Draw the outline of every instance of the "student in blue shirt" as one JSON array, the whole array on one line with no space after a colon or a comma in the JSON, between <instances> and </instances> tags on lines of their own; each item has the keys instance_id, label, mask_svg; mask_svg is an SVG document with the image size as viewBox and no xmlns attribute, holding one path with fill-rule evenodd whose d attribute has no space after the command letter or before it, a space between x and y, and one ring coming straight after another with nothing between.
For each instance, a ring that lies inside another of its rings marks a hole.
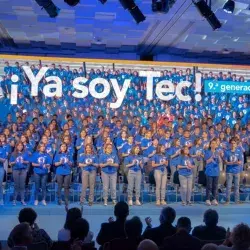
<instances>
[{"instance_id":1,"label":"student in blue shirt","mask_svg":"<svg viewBox=\"0 0 250 250\"><path fill-rule=\"evenodd\" d=\"M3 182L4 176L5 175L4 164L7 160L8 155L6 151L2 146L2 144L0 141L0 206L4 205L3 200L3 184L2 186Z\"/></svg>"},{"instance_id":2,"label":"student in blue shirt","mask_svg":"<svg viewBox=\"0 0 250 250\"><path fill-rule=\"evenodd\" d=\"M86 199L86 191L89 186L89 206L93 206L94 197L94 193L96 178L97 169L99 165L98 164L98 158L96 154L94 153L93 148L91 144L87 144L85 147L85 152L84 154L80 154L78 161L78 167L80 167L82 171L82 190L80 200L80 204L82 205L85 203Z\"/></svg>"},{"instance_id":3,"label":"student in blue shirt","mask_svg":"<svg viewBox=\"0 0 250 250\"><path fill-rule=\"evenodd\" d=\"M82 130L80 133L80 137L77 138L76 143L76 149L79 151L84 145L85 137L86 139L87 134L86 130Z\"/></svg>"},{"instance_id":4,"label":"student in blue shirt","mask_svg":"<svg viewBox=\"0 0 250 250\"><path fill-rule=\"evenodd\" d=\"M65 203L66 207L69 203L69 192L71 181L71 175L73 163L72 155L69 154L67 146L64 142L60 147L59 152L56 153L54 160L54 164L56 168L56 177L58 185L57 195L58 199L58 206L62 204L61 192L63 186L64 187L64 191Z\"/></svg>"},{"instance_id":5,"label":"student in blue shirt","mask_svg":"<svg viewBox=\"0 0 250 250\"><path fill-rule=\"evenodd\" d=\"M167 158L165 154L165 145L160 145L157 147L156 154L152 157L151 162L152 160L152 166L154 170L154 176L156 184L156 205L158 206L167 204L165 200L166 193L167 177L167 170L168 162Z\"/></svg>"},{"instance_id":6,"label":"student in blue shirt","mask_svg":"<svg viewBox=\"0 0 250 250\"><path fill-rule=\"evenodd\" d=\"M25 198L25 181L26 179L29 162L29 155L25 152L24 147L24 145L20 142L18 142L15 147L15 149L10 158L10 166L11 166L13 170L14 188L13 204L15 207L16 203L16 200L19 193L20 193L21 199L21 204L25 206L26 204L24 200Z\"/></svg>"},{"instance_id":7,"label":"student in blue shirt","mask_svg":"<svg viewBox=\"0 0 250 250\"><path fill-rule=\"evenodd\" d=\"M159 139L159 145L164 145L166 150L167 150L169 149L171 145L173 140L169 137L171 137L171 133L168 129L165 133L165 136Z\"/></svg>"},{"instance_id":8,"label":"student in blue shirt","mask_svg":"<svg viewBox=\"0 0 250 250\"><path fill-rule=\"evenodd\" d=\"M221 152L217 151L218 145L216 139L213 139L210 143L209 149L205 150L204 161L205 159L205 172L207 181L206 190L206 205L211 206L211 204L217 206L218 204L217 198L218 194L218 183L220 172ZM211 203L211 199L212 197L212 201Z\"/></svg>"},{"instance_id":9,"label":"student in blue shirt","mask_svg":"<svg viewBox=\"0 0 250 250\"><path fill-rule=\"evenodd\" d=\"M142 172L143 164L143 160L142 156L139 155L140 151L140 147L138 145L133 147L129 156L125 157L124 164L126 169L127 168L128 169L128 173L127 177L128 181L128 205L131 206L133 205L133 191L135 188L135 194L136 198L135 205L139 206L141 205L140 200L141 184Z\"/></svg>"},{"instance_id":10,"label":"student in blue shirt","mask_svg":"<svg viewBox=\"0 0 250 250\"><path fill-rule=\"evenodd\" d=\"M145 126L142 126L139 131L140 132L136 134L135 137L135 144L140 145L141 145L142 141L145 137L145 135L147 131Z\"/></svg>"},{"instance_id":11,"label":"student in blue shirt","mask_svg":"<svg viewBox=\"0 0 250 250\"><path fill-rule=\"evenodd\" d=\"M171 174L170 177L170 183L173 184L174 173L175 173L177 165L178 158L181 152L180 141L180 139L174 139L172 147L171 147L166 151L166 155L169 157L170 167Z\"/></svg>"},{"instance_id":12,"label":"student in blue shirt","mask_svg":"<svg viewBox=\"0 0 250 250\"><path fill-rule=\"evenodd\" d=\"M101 173L103 184L103 190L104 206L107 206L108 198L108 193L109 187L110 185L111 193L111 198L114 205L116 204L116 190L117 176L117 172L119 165L119 161L117 155L112 153L113 148L112 144L106 144L104 147L104 153L100 155L99 160L99 165L101 168Z\"/></svg>"},{"instance_id":13,"label":"student in blue shirt","mask_svg":"<svg viewBox=\"0 0 250 250\"><path fill-rule=\"evenodd\" d=\"M194 185L198 176L199 171L202 171L204 167L204 161L203 163L204 154L204 150L202 146L202 139L200 138L196 138L198 139L195 139L194 145L190 150L190 155L193 159L195 167L193 169Z\"/></svg>"},{"instance_id":14,"label":"student in blue shirt","mask_svg":"<svg viewBox=\"0 0 250 250\"><path fill-rule=\"evenodd\" d=\"M125 131L121 131L120 135L116 138L115 143L117 150L120 152L122 148L127 142L127 133Z\"/></svg>"},{"instance_id":15,"label":"student in blue shirt","mask_svg":"<svg viewBox=\"0 0 250 250\"><path fill-rule=\"evenodd\" d=\"M181 154L178 158L177 163L177 169L179 174L180 188L182 203L183 206L190 205L192 205L191 201L191 197L193 185L193 173L194 163L192 157L190 157L189 152L189 148L188 146L184 146L181 150Z\"/></svg>"},{"instance_id":16,"label":"student in blue shirt","mask_svg":"<svg viewBox=\"0 0 250 250\"><path fill-rule=\"evenodd\" d=\"M45 148L45 144L41 143L37 146L37 150L32 156L32 164L34 173L35 187L35 200L34 205L37 206L38 204L38 197L40 187L42 191L42 203L45 207L47 205L46 202L46 188L48 176L49 171L51 166L52 160L49 154L46 153Z\"/></svg>"},{"instance_id":17,"label":"student in blue shirt","mask_svg":"<svg viewBox=\"0 0 250 250\"><path fill-rule=\"evenodd\" d=\"M243 162L243 154L237 150L237 143L236 141L233 137L230 141L230 149L225 152L224 157L224 162L226 165L226 180L227 185L226 194L226 200L225 205L229 205L230 203L230 198L231 194L232 184L234 181L234 188L235 202L236 204L240 204L239 184L240 184L240 172L242 171L241 166Z\"/></svg>"}]
</instances>

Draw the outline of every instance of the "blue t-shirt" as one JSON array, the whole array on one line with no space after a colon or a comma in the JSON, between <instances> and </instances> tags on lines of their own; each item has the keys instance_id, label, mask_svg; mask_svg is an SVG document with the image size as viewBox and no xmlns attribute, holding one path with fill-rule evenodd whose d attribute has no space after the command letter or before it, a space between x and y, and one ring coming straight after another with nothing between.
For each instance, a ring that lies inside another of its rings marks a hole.
<instances>
[{"instance_id":1,"label":"blue t-shirt","mask_svg":"<svg viewBox=\"0 0 250 250\"><path fill-rule=\"evenodd\" d=\"M186 166L186 168L182 168L178 170L179 174L180 175L184 176L188 176L192 175L193 172L191 168L190 170L188 167L188 164L194 165L193 159L191 157L180 155L178 158L177 163L177 167L178 165L182 166Z\"/></svg>"},{"instance_id":2,"label":"blue t-shirt","mask_svg":"<svg viewBox=\"0 0 250 250\"><path fill-rule=\"evenodd\" d=\"M26 169L28 168L28 164L25 164L24 161L29 161L29 156L27 152L21 152L23 153L19 153L16 155L13 153L10 158L10 162L15 162L15 164L13 166L13 170L17 170Z\"/></svg>"},{"instance_id":3,"label":"blue t-shirt","mask_svg":"<svg viewBox=\"0 0 250 250\"><path fill-rule=\"evenodd\" d=\"M99 162L100 164L104 164L108 162L109 161L113 163L119 164L119 162L118 158L116 154L109 154L103 153L105 154L101 154L99 158ZM118 168L116 167L111 166L107 166L102 168L102 172L106 173L107 174L112 174L116 173Z\"/></svg>"},{"instance_id":4,"label":"blue t-shirt","mask_svg":"<svg viewBox=\"0 0 250 250\"><path fill-rule=\"evenodd\" d=\"M94 171L96 171L96 167L92 164L98 164L98 159L97 155L91 154L87 155L89 154L81 154L79 157L79 158L78 162L81 163L85 164L89 164L88 166L84 167L81 168L81 169L89 172Z\"/></svg>"},{"instance_id":5,"label":"blue t-shirt","mask_svg":"<svg viewBox=\"0 0 250 250\"><path fill-rule=\"evenodd\" d=\"M164 145L166 149L170 148L171 147L172 143L173 140L170 138L166 139L168 138L161 138L159 141L159 145Z\"/></svg>"},{"instance_id":6,"label":"blue t-shirt","mask_svg":"<svg viewBox=\"0 0 250 250\"><path fill-rule=\"evenodd\" d=\"M215 177L220 175L219 160L219 155L218 150L215 150L214 154L211 150L205 150L204 161L205 159L205 161L209 159L213 156L213 161L209 163L206 163L206 167L205 174L208 176Z\"/></svg>"},{"instance_id":7,"label":"blue t-shirt","mask_svg":"<svg viewBox=\"0 0 250 250\"><path fill-rule=\"evenodd\" d=\"M161 172L165 172L164 171L167 167L168 166L163 163L167 160L167 157L163 155L157 154L155 154L151 159L151 161L153 161L157 164L162 164L159 166L152 169L156 170L160 170Z\"/></svg>"},{"instance_id":8,"label":"blue t-shirt","mask_svg":"<svg viewBox=\"0 0 250 250\"><path fill-rule=\"evenodd\" d=\"M54 164L58 162L62 161L62 164L57 167L56 170L56 174L61 175L70 175L71 173L71 164L70 166L69 162L72 162L72 156L67 153L57 153L55 156L54 160Z\"/></svg>"},{"instance_id":9,"label":"blue t-shirt","mask_svg":"<svg viewBox=\"0 0 250 250\"><path fill-rule=\"evenodd\" d=\"M189 138L181 137L180 140L180 144L183 146L188 146L189 147L193 145L193 141L191 137Z\"/></svg>"},{"instance_id":10,"label":"blue t-shirt","mask_svg":"<svg viewBox=\"0 0 250 250\"><path fill-rule=\"evenodd\" d=\"M132 150L133 144L125 143L126 144L122 147L121 152L123 154L130 154L131 150Z\"/></svg>"},{"instance_id":11,"label":"blue t-shirt","mask_svg":"<svg viewBox=\"0 0 250 250\"><path fill-rule=\"evenodd\" d=\"M176 168L178 160L178 156L175 157L171 159L171 156L177 153L177 151L180 151L181 149L181 147L174 147L176 146L169 148L166 153L170 160L170 166L175 166Z\"/></svg>"},{"instance_id":12,"label":"blue t-shirt","mask_svg":"<svg viewBox=\"0 0 250 250\"><path fill-rule=\"evenodd\" d=\"M241 165L240 165L236 162L240 161L243 162L243 156L239 151L235 150L234 152L231 150L227 150L224 155L224 160L228 161L229 162L235 162L235 164L227 164L226 169L226 173L228 173L237 174L241 172Z\"/></svg>"},{"instance_id":13,"label":"blue t-shirt","mask_svg":"<svg viewBox=\"0 0 250 250\"><path fill-rule=\"evenodd\" d=\"M203 156L204 154L204 150L202 146L193 146L190 150L190 155L197 155L198 152L202 154ZM202 159L202 157L200 156L198 156L194 158L198 161L201 161Z\"/></svg>"},{"instance_id":14,"label":"blue t-shirt","mask_svg":"<svg viewBox=\"0 0 250 250\"><path fill-rule=\"evenodd\" d=\"M3 159L7 159L8 155L8 154L4 148L2 147L0 147L0 158ZM0 168L2 168L4 164L1 162L0 163Z\"/></svg>"},{"instance_id":15,"label":"blue t-shirt","mask_svg":"<svg viewBox=\"0 0 250 250\"><path fill-rule=\"evenodd\" d=\"M135 155L130 155L126 157L125 156L124 163L126 165L133 163L134 160L135 162L135 164L133 166L129 167L129 170L131 170L135 172L137 172L141 171L140 162L141 164L143 160L141 156Z\"/></svg>"},{"instance_id":16,"label":"blue t-shirt","mask_svg":"<svg viewBox=\"0 0 250 250\"><path fill-rule=\"evenodd\" d=\"M34 173L39 174L47 174L48 172L48 168L43 166L46 164L52 164L52 160L49 154L45 153L36 152L32 155L31 162L33 163L40 164L40 166L35 166L34 169Z\"/></svg>"}]
</instances>

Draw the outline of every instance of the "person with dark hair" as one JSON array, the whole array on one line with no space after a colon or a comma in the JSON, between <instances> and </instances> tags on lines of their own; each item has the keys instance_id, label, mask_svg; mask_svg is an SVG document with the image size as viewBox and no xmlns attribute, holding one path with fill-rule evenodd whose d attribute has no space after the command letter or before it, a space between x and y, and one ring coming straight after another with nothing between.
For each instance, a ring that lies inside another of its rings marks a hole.
<instances>
[{"instance_id":1,"label":"person with dark hair","mask_svg":"<svg viewBox=\"0 0 250 250\"><path fill-rule=\"evenodd\" d=\"M69 241L71 237L70 232L74 224L77 219L82 218L82 210L79 210L81 209L74 207L76 208L66 209L67 212L66 219L64 226L58 233L58 241ZM90 230L86 238L85 236L84 242L87 243L91 242L93 238L93 234Z\"/></svg>"},{"instance_id":2,"label":"person with dark hair","mask_svg":"<svg viewBox=\"0 0 250 250\"><path fill-rule=\"evenodd\" d=\"M82 218L78 218L74 223L71 228L70 231L71 237L71 241L78 240L76 239L80 240L85 241L83 240L87 237L89 230L89 225L88 221Z\"/></svg>"},{"instance_id":3,"label":"person with dark hair","mask_svg":"<svg viewBox=\"0 0 250 250\"><path fill-rule=\"evenodd\" d=\"M114 214L116 218L116 222L111 216L108 223L103 223L99 232L96 239L97 243L101 246L100 248L101 250L105 243L106 243L116 238L122 238L126 237L124 227L126 220L126 219L129 214L129 208L127 203L122 201L116 204L114 210Z\"/></svg>"},{"instance_id":4,"label":"person with dark hair","mask_svg":"<svg viewBox=\"0 0 250 250\"><path fill-rule=\"evenodd\" d=\"M31 208L23 208L19 213L18 219L20 223L24 223L24 222L29 224L31 229L32 239L32 243L34 243L45 242L48 246L49 249L51 247L53 243L51 239L44 229L39 229L38 225L35 222L37 218L37 213ZM12 233L10 233L10 234L7 241L8 246L11 248L14 246L14 241Z\"/></svg>"},{"instance_id":5,"label":"person with dark hair","mask_svg":"<svg viewBox=\"0 0 250 250\"><path fill-rule=\"evenodd\" d=\"M126 236L123 238L115 239L105 244L104 249L113 250L118 250L116 249L123 250L136 250L139 244L142 240L142 235L141 237L143 225L139 217L135 216L131 219L126 221L125 224L125 232Z\"/></svg>"},{"instance_id":6,"label":"person with dark hair","mask_svg":"<svg viewBox=\"0 0 250 250\"><path fill-rule=\"evenodd\" d=\"M166 207L162 209L161 214L159 219L160 221L160 226L153 228L152 227L151 223L152 219L148 217L145 219L147 226L147 227L143 234L143 238L145 239L149 239L153 241L160 247L165 237L171 236L175 234L176 233L176 229L172 224L174 221L176 217L176 212L173 208L169 207Z\"/></svg>"},{"instance_id":7,"label":"person with dark hair","mask_svg":"<svg viewBox=\"0 0 250 250\"><path fill-rule=\"evenodd\" d=\"M179 250L200 250L202 246L201 241L197 238L190 235L191 229L192 229L191 224L191 220L186 217L182 217L178 219L177 224L177 232L173 236L167 237L164 239L161 250L172 250L170 249Z\"/></svg>"},{"instance_id":8,"label":"person with dark hair","mask_svg":"<svg viewBox=\"0 0 250 250\"><path fill-rule=\"evenodd\" d=\"M178 159L177 162L177 169L179 174L180 188L181 198L183 206L190 205L188 206L192 205L191 200L192 191L193 185L193 173L194 163L192 158L190 157L189 152L189 148L188 146L184 146L181 150L181 154Z\"/></svg>"},{"instance_id":9,"label":"person with dark hair","mask_svg":"<svg viewBox=\"0 0 250 250\"><path fill-rule=\"evenodd\" d=\"M54 162L55 167L56 165L56 175L58 186L57 194L58 198L58 205L61 205L62 203L61 191L63 186L64 186L65 205L68 205L69 201L69 192L71 181L71 172L73 164L73 160L72 155L68 153L68 149L67 145L64 143L62 144L61 144L59 152L55 155Z\"/></svg>"},{"instance_id":10,"label":"person with dark hair","mask_svg":"<svg viewBox=\"0 0 250 250\"><path fill-rule=\"evenodd\" d=\"M119 165L119 160L116 153L112 153L113 147L111 143L109 143L104 145L104 153L100 155L99 160L99 165L101 169L101 173L103 185L103 192L104 206L107 206L108 202L108 194L109 186L110 186L112 202L115 206L116 202L116 192L117 176L117 172Z\"/></svg>"},{"instance_id":11,"label":"person with dark hair","mask_svg":"<svg viewBox=\"0 0 250 250\"><path fill-rule=\"evenodd\" d=\"M139 198L140 200L141 190L141 183L142 175L143 161L142 157L139 155L140 151L140 147L137 145L132 148L131 153L129 156L125 157L124 164L128 171L127 180L128 178L128 203L131 207L133 204L133 199L132 201L133 195L133 191L135 188L135 194L136 198L135 205L140 206L141 204Z\"/></svg>"},{"instance_id":12,"label":"person with dark hair","mask_svg":"<svg viewBox=\"0 0 250 250\"><path fill-rule=\"evenodd\" d=\"M234 181L234 190L235 202L236 204L240 204L240 195L239 191L240 181L240 172L242 171L241 166L244 163L243 154L238 151L240 150L237 150L237 144L236 139L234 139L234 138L230 140L230 146L231 148L225 152L224 157L224 161L226 165L226 182L227 186L226 191L226 200L225 205L229 205L230 201L231 191L233 183Z\"/></svg>"},{"instance_id":13,"label":"person with dark hair","mask_svg":"<svg viewBox=\"0 0 250 250\"><path fill-rule=\"evenodd\" d=\"M16 203L16 200L19 193L20 193L22 205L26 205L25 198L25 182L27 174L29 161L28 160L29 156L28 156L27 152L25 152L23 143L22 142L18 142L15 147L15 149L10 158L10 164L9 164L12 168L13 170L14 188L13 204L15 207Z\"/></svg>"},{"instance_id":14,"label":"person with dark hair","mask_svg":"<svg viewBox=\"0 0 250 250\"><path fill-rule=\"evenodd\" d=\"M95 154L91 144L87 144L85 147L85 152L84 154L80 154L78 160L78 165L81 169L82 173L82 189L80 201L81 205L85 204L86 198L86 191L88 186L89 188L89 206L92 206L94 199L94 192L96 179L96 175L98 166L98 156Z\"/></svg>"},{"instance_id":15,"label":"person with dark hair","mask_svg":"<svg viewBox=\"0 0 250 250\"><path fill-rule=\"evenodd\" d=\"M152 157L152 166L154 169L154 176L156 184L156 204L157 206L161 205L165 205L167 204L165 200L166 199L166 195L167 175L167 171L168 161L166 156L165 155L165 145L159 145L157 148L156 154Z\"/></svg>"},{"instance_id":16,"label":"person with dark hair","mask_svg":"<svg viewBox=\"0 0 250 250\"><path fill-rule=\"evenodd\" d=\"M0 206L4 205L3 196L3 183L5 172L4 168L4 164L7 160L8 156L8 154L4 148L2 147L2 143L0 140Z\"/></svg>"},{"instance_id":17,"label":"person with dark hair","mask_svg":"<svg viewBox=\"0 0 250 250\"><path fill-rule=\"evenodd\" d=\"M193 236L198 238L203 241L209 241L214 242L218 241L223 240L226 238L226 230L224 227L218 226L217 226L219 218L218 214L216 210L208 209L204 214L204 218L203 220L205 224L206 225L201 225L194 228L192 232L192 234Z\"/></svg>"},{"instance_id":18,"label":"person with dark hair","mask_svg":"<svg viewBox=\"0 0 250 250\"><path fill-rule=\"evenodd\" d=\"M41 143L40 143L37 148L37 152L34 153L32 157L31 163L34 168L35 191L35 200L34 205L37 206L38 204L38 198L39 190L41 187L42 191L42 204L46 206L46 188L48 176L49 171L51 166L52 160L50 156L50 155L45 152L45 144Z\"/></svg>"},{"instance_id":19,"label":"person with dark hair","mask_svg":"<svg viewBox=\"0 0 250 250\"><path fill-rule=\"evenodd\" d=\"M86 245L85 240L89 232L89 225L88 221L82 218L78 218L80 219L77 219L72 227L70 232L71 234L71 248L69 249L76 250L96 250L96 248L94 246L94 242L91 243L93 244L87 244Z\"/></svg>"},{"instance_id":20,"label":"person with dark hair","mask_svg":"<svg viewBox=\"0 0 250 250\"><path fill-rule=\"evenodd\" d=\"M248 250L250 246L250 227L246 224L243 223L236 225L233 230L231 234L230 231L227 234L227 238L221 246L218 246L218 250ZM228 245L233 246L231 247L227 247Z\"/></svg>"},{"instance_id":21,"label":"person with dark hair","mask_svg":"<svg viewBox=\"0 0 250 250\"><path fill-rule=\"evenodd\" d=\"M205 172L207 181L206 188L206 204L209 206L214 205L218 205L218 200L217 202L218 196L218 184L220 173L220 169L219 165L221 161L221 152L217 149L218 147L216 140L217 139L213 139L210 143L210 145L209 149L205 151L204 159L206 163L206 168ZM212 198L212 203L211 201Z\"/></svg>"},{"instance_id":22,"label":"person with dark hair","mask_svg":"<svg viewBox=\"0 0 250 250\"><path fill-rule=\"evenodd\" d=\"M30 226L29 223L25 222L23 222L18 225L14 227L10 234L12 235L13 242L13 246L10 248L13 250L27 250L27 246L32 243L32 231Z\"/></svg>"}]
</instances>

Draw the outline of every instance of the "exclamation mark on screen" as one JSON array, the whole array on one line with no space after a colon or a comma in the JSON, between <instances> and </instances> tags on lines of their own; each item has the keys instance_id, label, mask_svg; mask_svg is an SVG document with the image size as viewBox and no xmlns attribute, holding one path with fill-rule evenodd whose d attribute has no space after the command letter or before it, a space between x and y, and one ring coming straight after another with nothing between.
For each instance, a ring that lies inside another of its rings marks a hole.
<instances>
[{"instance_id":1,"label":"exclamation mark on screen","mask_svg":"<svg viewBox=\"0 0 250 250\"><path fill-rule=\"evenodd\" d=\"M16 84L11 84L11 88L10 101L11 104L17 104L18 87L18 85ZM12 75L11 77L11 81L14 83L18 82L19 78L18 75Z\"/></svg>"},{"instance_id":2,"label":"exclamation mark on screen","mask_svg":"<svg viewBox=\"0 0 250 250\"><path fill-rule=\"evenodd\" d=\"M197 102L201 101L201 93L200 95L201 91L201 73L196 73L195 76L195 90L196 94L195 95L195 99Z\"/></svg>"}]
</instances>

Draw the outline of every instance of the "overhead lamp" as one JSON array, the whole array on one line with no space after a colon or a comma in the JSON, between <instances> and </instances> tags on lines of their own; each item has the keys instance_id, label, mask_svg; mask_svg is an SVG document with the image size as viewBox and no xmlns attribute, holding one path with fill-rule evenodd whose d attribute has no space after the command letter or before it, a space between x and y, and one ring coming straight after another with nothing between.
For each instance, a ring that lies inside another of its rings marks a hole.
<instances>
[{"instance_id":1,"label":"overhead lamp","mask_svg":"<svg viewBox=\"0 0 250 250\"><path fill-rule=\"evenodd\" d=\"M64 2L71 6L75 6L81 1L79 0L64 0Z\"/></svg>"},{"instance_id":2,"label":"overhead lamp","mask_svg":"<svg viewBox=\"0 0 250 250\"><path fill-rule=\"evenodd\" d=\"M124 9L129 11L132 16L136 22L137 24L144 21L146 18L143 14L139 8L135 3L133 0L119 0Z\"/></svg>"},{"instance_id":3,"label":"overhead lamp","mask_svg":"<svg viewBox=\"0 0 250 250\"><path fill-rule=\"evenodd\" d=\"M48 13L51 18L55 18L59 14L60 10L53 2L54 1L48 0L35 0L39 6L40 6Z\"/></svg>"},{"instance_id":4,"label":"overhead lamp","mask_svg":"<svg viewBox=\"0 0 250 250\"><path fill-rule=\"evenodd\" d=\"M167 13L169 10L169 0L152 0L152 11L155 12L163 12Z\"/></svg>"},{"instance_id":5,"label":"overhead lamp","mask_svg":"<svg viewBox=\"0 0 250 250\"><path fill-rule=\"evenodd\" d=\"M228 13L233 13L235 8L235 1L233 0L228 0L224 5L223 10Z\"/></svg>"},{"instance_id":6,"label":"overhead lamp","mask_svg":"<svg viewBox=\"0 0 250 250\"><path fill-rule=\"evenodd\" d=\"M205 17L208 22L213 29L213 30L217 30L217 29L221 28L222 25L214 13L208 5L204 0L200 0L196 1L193 0L193 2L196 7L202 16Z\"/></svg>"},{"instance_id":7,"label":"overhead lamp","mask_svg":"<svg viewBox=\"0 0 250 250\"><path fill-rule=\"evenodd\" d=\"M107 1L108 0L98 0L103 4L105 4Z\"/></svg>"}]
</instances>

